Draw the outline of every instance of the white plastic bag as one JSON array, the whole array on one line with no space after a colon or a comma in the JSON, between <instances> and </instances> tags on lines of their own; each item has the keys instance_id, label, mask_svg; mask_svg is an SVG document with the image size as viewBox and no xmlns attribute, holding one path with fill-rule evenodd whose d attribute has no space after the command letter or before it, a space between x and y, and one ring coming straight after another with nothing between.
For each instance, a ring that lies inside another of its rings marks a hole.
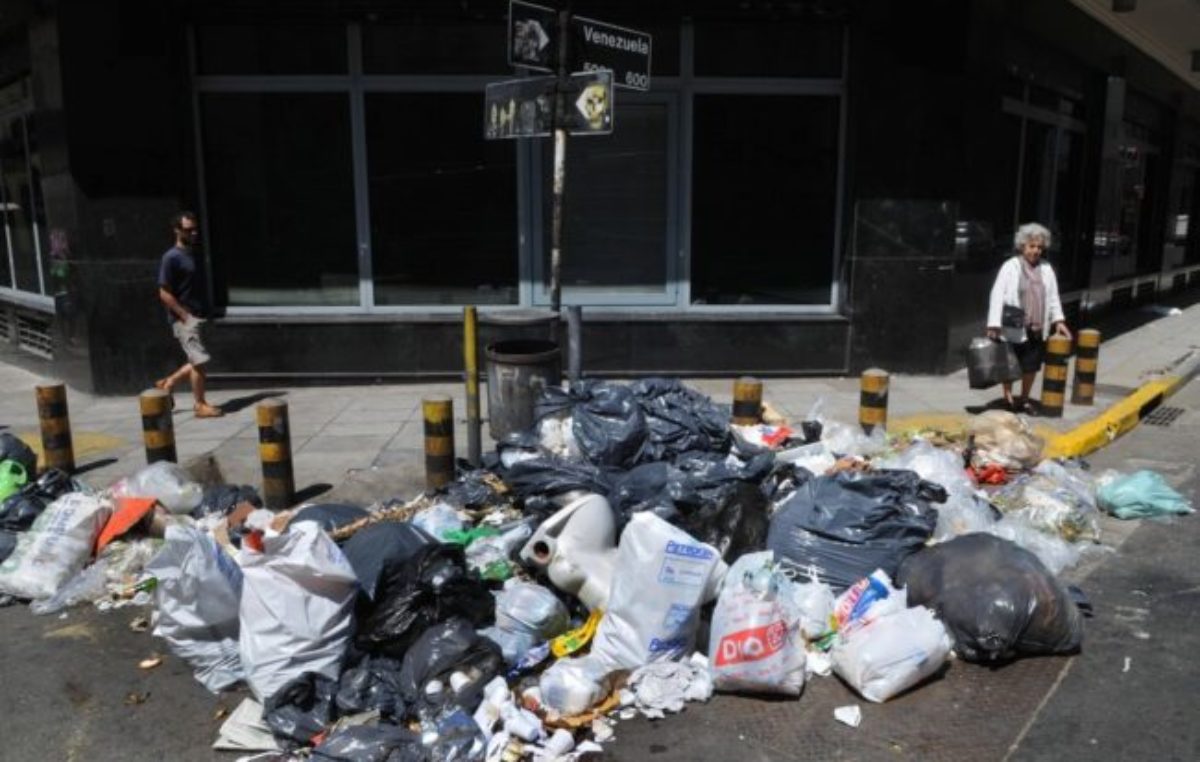
<instances>
[{"instance_id":1,"label":"white plastic bag","mask_svg":"<svg viewBox=\"0 0 1200 762\"><path fill-rule=\"evenodd\" d=\"M543 672L539 680L539 688L543 705L562 716L576 715L586 711L606 696L611 688L607 678L611 670L593 656L560 659Z\"/></svg>"},{"instance_id":2,"label":"white plastic bag","mask_svg":"<svg viewBox=\"0 0 1200 762\"><path fill-rule=\"evenodd\" d=\"M238 648L239 606L243 578L240 568L210 536L193 527L171 525L166 528L164 547L146 566L146 572L156 577L154 597L158 616L154 634L165 639L171 651L193 668L196 679L215 693L244 679Z\"/></svg>"},{"instance_id":3,"label":"white plastic bag","mask_svg":"<svg viewBox=\"0 0 1200 762\"><path fill-rule=\"evenodd\" d=\"M773 551L746 554L735 562L727 575L713 614L709 645L709 667L717 690L774 693L798 696L803 689L805 674L805 649L799 630L800 611L796 607L790 580L773 564Z\"/></svg>"},{"instance_id":4,"label":"white plastic bag","mask_svg":"<svg viewBox=\"0 0 1200 762\"><path fill-rule=\"evenodd\" d=\"M0 567L0 593L26 599L51 598L88 563L97 537L111 514L110 503L97 497L79 493L69 493L50 504L34 522L29 531L20 534L16 548Z\"/></svg>"},{"instance_id":5,"label":"white plastic bag","mask_svg":"<svg viewBox=\"0 0 1200 762\"><path fill-rule=\"evenodd\" d=\"M919 606L898 611L853 628L839 638L831 652L835 671L861 695L870 701L881 703L915 685L935 673L947 659L951 648L951 640L942 624L927 607Z\"/></svg>"},{"instance_id":6,"label":"white plastic bag","mask_svg":"<svg viewBox=\"0 0 1200 762\"><path fill-rule=\"evenodd\" d=\"M412 524L425 531L438 540L442 540L446 532L463 530L464 524L457 511L451 506L446 503L440 502L415 515L411 520Z\"/></svg>"},{"instance_id":7,"label":"white plastic bag","mask_svg":"<svg viewBox=\"0 0 1200 762\"><path fill-rule=\"evenodd\" d=\"M238 557L244 576L240 608L239 650L249 686L263 703L289 681L311 671L333 680L338 679L344 650L354 631L353 612L357 584L355 574L342 552L316 522L298 522L282 534L263 537L263 553L255 552L244 543Z\"/></svg>"},{"instance_id":8,"label":"white plastic bag","mask_svg":"<svg viewBox=\"0 0 1200 762\"><path fill-rule=\"evenodd\" d=\"M81 603L92 602L106 594L107 564L104 560L99 560L82 570L61 587L55 595L49 598L32 601L29 607L30 612L36 615L52 614Z\"/></svg>"},{"instance_id":9,"label":"white plastic bag","mask_svg":"<svg viewBox=\"0 0 1200 762\"><path fill-rule=\"evenodd\" d=\"M621 536L607 611L599 624L591 653L613 669L632 669L653 661L677 659L691 652L694 643L700 605L715 595L717 584L727 568L714 548L697 540L650 512L641 512L634 515Z\"/></svg>"},{"instance_id":10,"label":"white plastic bag","mask_svg":"<svg viewBox=\"0 0 1200 762\"><path fill-rule=\"evenodd\" d=\"M802 583L792 582L792 597L800 617L800 633L807 640L816 640L830 630L830 618L833 611L835 597L829 585L815 580Z\"/></svg>"},{"instance_id":11,"label":"white plastic bag","mask_svg":"<svg viewBox=\"0 0 1200 762\"><path fill-rule=\"evenodd\" d=\"M174 463L167 461L159 461L140 470L131 477L117 482L110 491L116 496L152 497L159 501L173 514L187 514L194 510L203 501L203 488L191 479L186 470Z\"/></svg>"}]
</instances>

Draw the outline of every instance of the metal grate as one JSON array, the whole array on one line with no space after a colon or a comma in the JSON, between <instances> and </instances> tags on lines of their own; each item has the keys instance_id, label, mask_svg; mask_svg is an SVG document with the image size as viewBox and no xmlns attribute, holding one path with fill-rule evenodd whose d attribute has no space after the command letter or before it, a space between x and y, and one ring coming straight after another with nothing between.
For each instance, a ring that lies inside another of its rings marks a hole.
<instances>
[{"instance_id":1,"label":"metal grate","mask_svg":"<svg viewBox=\"0 0 1200 762\"><path fill-rule=\"evenodd\" d=\"M11 341L11 330L10 313L6 310L0 307L0 341L8 342Z\"/></svg>"},{"instance_id":2,"label":"metal grate","mask_svg":"<svg viewBox=\"0 0 1200 762\"><path fill-rule=\"evenodd\" d=\"M26 314L17 314L17 346L21 349L30 353L48 360L53 359L53 348L50 319Z\"/></svg>"},{"instance_id":3,"label":"metal grate","mask_svg":"<svg viewBox=\"0 0 1200 762\"><path fill-rule=\"evenodd\" d=\"M1182 408L1167 406L1160 406L1147 415L1143 420L1143 423L1159 426L1169 426L1186 411Z\"/></svg>"}]
</instances>

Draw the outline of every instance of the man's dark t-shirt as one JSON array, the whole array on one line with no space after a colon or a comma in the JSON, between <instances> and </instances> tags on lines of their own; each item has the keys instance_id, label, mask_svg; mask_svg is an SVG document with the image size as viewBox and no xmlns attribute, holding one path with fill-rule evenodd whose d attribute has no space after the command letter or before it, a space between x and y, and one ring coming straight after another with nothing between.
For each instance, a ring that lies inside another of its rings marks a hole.
<instances>
[{"instance_id":1,"label":"man's dark t-shirt","mask_svg":"<svg viewBox=\"0 0 1200 762\"><path fill-rule=\"evenodd\" d=\"M203 267L194 250L185 250L178 247L172 247L163 255L158 276L158 285L168 290L187 311L199 318L208 318L207 291ZM168 321L173 323L178 319L171 311L167 310Z\"/></svg>"}]
</instances>

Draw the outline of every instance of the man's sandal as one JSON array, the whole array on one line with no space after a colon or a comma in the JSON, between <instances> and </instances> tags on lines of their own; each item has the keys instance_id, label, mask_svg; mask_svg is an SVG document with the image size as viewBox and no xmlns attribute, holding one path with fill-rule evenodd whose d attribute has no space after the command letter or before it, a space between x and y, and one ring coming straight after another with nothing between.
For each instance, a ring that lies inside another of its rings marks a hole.
<instances>
[{"instance_id":1,"label":"man's sandal","mask_svg":"<svg viewBox=\"0 0 1200 762\"><path fill-rule=\"evenodd\" d=\"M225 413L218 407L207 404L203 404L194 406L194 414L196 418L211 418L222 417Z\"/></svg>"}]
</instances>

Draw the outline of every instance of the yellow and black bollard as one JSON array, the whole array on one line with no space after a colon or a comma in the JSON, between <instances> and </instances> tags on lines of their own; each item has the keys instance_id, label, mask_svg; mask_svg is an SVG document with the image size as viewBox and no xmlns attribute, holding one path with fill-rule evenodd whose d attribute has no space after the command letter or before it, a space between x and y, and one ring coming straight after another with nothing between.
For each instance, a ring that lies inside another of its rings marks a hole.
<instances>
[{"instance_id":1,"label":"yellow and black bollard","mask_svg":"<svg viewBox=\"0 0 1200 762\"><path fill-rule=\"evenodd\" d=\"M144 443L147 463L151 464L160 461L177 462L170 393L159 389L151 389L143 392L139 398Z\"/></svg>"},{"instance_id":2,"label":"yellow and black bollard","mask_svg":"<svg viewBox=\"0 0 1200 762\"><path fill-rule=\"evenodd\" d=\"M733 389L732 422L737 425L754 425L760 423L762 419L762 382L756 378L745 376L734 380Z\"/></svg>"},{"instance_id":3,"label":"yellow and black bollard","mask_svg":"<svg viewBox=\"0 0 1200 762\"><path fill-rule=\"evenodd\" d=\"M886 429L889 385L889 376L886 371L876 368L864 370L860 380L860 396L859 421L864 433L871 434L876 426Z\"/></svg>"},{"instance_id":4,"label":"yellow and black bollard","mask_svg":"<svg viewBox=\"0 0 1200 762\"><path fill-rule=\"evenodd\" d=\"M39 385L34 387L44 455L44 467L59 469L71 473L75 467L72 437L68 409L66 387L62 383L51 385Z\"/></svg>"},{"instance_id":5,"label":"yellow and black bollard","mask_svg":"<svg viewBox=\"0 0 1200 762\"><path fill-rule=\"evenodd\" d=\"M255 410L259 436L259 451L263 477L262 482L263 487L262 494L266 507L275 510L289 508L294 501L295 489L290 443L290 430L287 404L281 400L270 399L260 403Z\"/></svg>"},{"instance_id":6,"label":"yellow and black bollard","mask_svg":"<svg viewBox=\"0 0 1200 762\"><path fill-rule=\"evenodd\" d=\"M1041 407L1041 415L1054 418L1061 417L1063 413L1069 358L1071 350L1071 341L1063 336L1054 335L1047 339L1045 347L1045 365L1043 371Z\"/></svg>"},{"instance_id":7,"label":"yellow and black bollard","mask_svg":"<svg viewBox=\"0 0 1200 762\"><path fill-rule=\"evenodd\" d=\"M449 396L439 395L423 398L422 405L424 422L426 485L431 492L454 480L454 459L455 455L454 434L453 403Z\"/></svg>"},{"instance_id":8,"label":"yellow and black bollard","mask_svg":"<svg viewBox=\"0 0 1200 762\"><path fill-rule=\"evenodd\" d=\"M1094 329L1086 329L1079 331L1077 336L1075 368L1073 382L1071 404L1092 405L1094 401L1096 378L1098 367L1098 358L1101 335L1099 331Z\"/></svg>"}]
</instances>

